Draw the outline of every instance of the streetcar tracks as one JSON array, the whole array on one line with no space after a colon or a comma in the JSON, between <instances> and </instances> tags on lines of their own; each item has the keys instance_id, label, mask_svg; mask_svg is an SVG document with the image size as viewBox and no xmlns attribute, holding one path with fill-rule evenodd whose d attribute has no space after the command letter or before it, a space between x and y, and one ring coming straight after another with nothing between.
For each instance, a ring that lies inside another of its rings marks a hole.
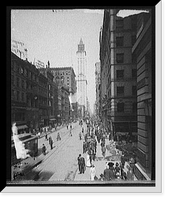
<instances>
[{"instance_id":1,"label":"streetcar tracks","mask_svg":"<svg viewBox=\"0 0 169 200\"><path fill-rule=\"evenodd\" d=\"M57 147L56 143L57 141L54 142L55 147L54 148L52 151L53 152L49 152L50 154L51 155L46 155L48 156L44 158L42 163L38 166L37 166L35 170L37 171L39 178L40 179L42 179L41 174L43 177L43 172L45 171L44 167L49 165L49 162L51 165L53 160L52 159L53 157L52 156L55 152L58 156L59 154L63 149L64 148L66 143L73 137L75 136L70 136L69 133L69 131L66 131L66 132L62 138L62 140L60 144L59 143ZM73 129L76 130L74 129L78 128L78 125L76 125Z\"/></svg>"}]
</instances>

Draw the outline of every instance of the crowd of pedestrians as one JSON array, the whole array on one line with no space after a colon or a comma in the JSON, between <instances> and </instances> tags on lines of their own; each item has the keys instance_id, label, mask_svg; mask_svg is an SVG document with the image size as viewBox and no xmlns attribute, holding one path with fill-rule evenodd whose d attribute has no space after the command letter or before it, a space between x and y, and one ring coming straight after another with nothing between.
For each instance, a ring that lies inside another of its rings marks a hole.
<instances>
[{"instance_id":1,"label":"crowd of pedestrians","mask_svg":"<svg viewBox=\"0 0 169 200\"><path fill-rule=\"evenodd\" d=\"M82 130L79 134L79 139L82 140L82 136L84 137L83 146L83 154L86 154L86 162L85 164L85 159L81 155L79 155L81 160L82 157L83 159L82 165L81 162L78 157L79 172L80 174L85 172L86 167L89 167L90 175L90 179L91 181L96 180L104 181L119 180L134 180L134 176L133 169L129 164L125 166L125 162L123 159L118 161L106 162L105 170L104 168L102 174L101 172L100 177L96 177L96 169L97 171L95 164L98 160L96 157L97 150L99 145L101 149L102 156L102 160L106 160L106 150L107 152L106 143L106 139L107 139L111 142L113 139L112 134L108 133L108 131L104 128L102 124L100 124L94 123L90 121L87 123L87 127L85 131L84 130L83 123L81 120L79 124L80 126L81 124Z\"/></svg>"}]
</instances>

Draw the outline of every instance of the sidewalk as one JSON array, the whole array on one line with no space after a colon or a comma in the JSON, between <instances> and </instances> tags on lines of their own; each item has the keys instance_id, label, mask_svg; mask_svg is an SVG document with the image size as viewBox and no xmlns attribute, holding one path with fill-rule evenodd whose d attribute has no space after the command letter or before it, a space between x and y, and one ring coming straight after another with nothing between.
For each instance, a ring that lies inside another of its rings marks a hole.
<instances>
[{"instance_id":1,"label":"sidewalk","mask_svg":"<svg viewBox=\"0 0 169 200\"><path fill-rule=\"evenodd\" d=\"M106 163L109 162L106 158L107 156L107 158L113 155L107 150L106 149L105 159L103 158L101 150L101 145L99 144L97 144L97 148L96 159L93 163L95 167L96 171L96 177L99 178L100 178L100 175L104 173L104 169L106 168ZM90 181L90 167L86 167L85 173L83 174L79 174L79 171L77 170L74 181L78 181L81 182L86 181ZM127 167L129 164L130 163L126 162L125 163L124 169L126 173L128 171ZM113 162L115 166L116 162L118 162L119 164L120 160L112 160L111 162ZM109 144L109 140L107 138L106 141L106 145ZM86 154L87 153L83 154L84 159L85 157L85 163L86 161ZM135 180L137 180L135 176L134 179Z\"/></svg>"},{"instance_id":2,"label":"sidewalk","mask_svg":"<svg viewBox=\"0 0 169 200\"><path fill-rule=\"evenodd\" d=\"M102 154L101 150L101 146L98 142L97 146L96 159L93 163L96 169L96 175L99 179L100 178L100 174L103 174L106 164L107 160L104 160ZM74 181L90 181L90 167L86 167L85 173L83 174L79 174L79 171L77 170ZM82 155L85 159L85 164L86 162L86 158L87 154L86 153ZM105 157L110 156L110 154L107 150L106 153ZM106 145L108 142L108 140L106 140Z\"/></svg>"}]
</instances>

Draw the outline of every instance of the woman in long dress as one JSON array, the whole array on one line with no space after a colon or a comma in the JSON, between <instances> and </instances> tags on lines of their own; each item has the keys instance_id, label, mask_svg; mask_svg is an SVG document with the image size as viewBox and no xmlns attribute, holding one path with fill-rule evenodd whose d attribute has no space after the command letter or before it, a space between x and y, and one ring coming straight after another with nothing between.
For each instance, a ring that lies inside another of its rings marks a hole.
<instances>
[{"instance_id":1,"label":"woman in long dress","mask_svg":"<svg viewBox=\"0 0 169 200\"><path fill-rule=\"evenodd\" d=\"M18 129L16 125L16 123L13 123L12 129L13 135L14 144L16 151L16 155L17 159L24 159L28 157L30 157L29 153L28 155L29 150L27 149L25 149L25 145L20 139L19 141L18 133Z\"/></svg>"},{"instance_id":2,"label":"woman in long dress","mask_svg":"<svg viewBox=\"0 0 169 200\"><path fill-rule=\"evenodd\" d=\"M94 165L92 165L90 169L90 180L93 181L94 181L94 179L96 175L96 170Z\"/></svg>"},{"instance_id":3,"label":"woman in long dress","mask_svg":"<svg viewBox=\"0 0 169 200\"><path fill-rule=\"evenodd\" d=\"M88 153L87 152L86 162L86 166L89 167L91 166L90 159L90 157Z\"/></svg>"}]
</instances>

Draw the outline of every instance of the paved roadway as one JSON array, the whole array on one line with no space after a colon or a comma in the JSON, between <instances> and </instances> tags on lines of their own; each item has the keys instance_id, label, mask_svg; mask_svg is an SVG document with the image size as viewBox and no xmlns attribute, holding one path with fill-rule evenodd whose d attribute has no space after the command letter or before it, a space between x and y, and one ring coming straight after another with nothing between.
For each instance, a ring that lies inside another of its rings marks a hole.
<instances>
[{"instance_id":1,"label":"paved roadway","mask_svg":"<svg viewBox=\"0 0 169 200\"><path fill-rule=\"evenodd\" d=\"M81 130L81 128L78 123L73 123L72 137L71 135L70 137L70 129L67 130L67 126L58 131L54 132L50 134L54 142L54 147L51 151L49 145L45 138L41 138L39 141L39 146L42 146L43 142L46 146L48 151L48 153L44 158L42 163L37 167L36 167L35 171L40 172L37 180L40 181L64 181L73 180L77 170L77 158L80 153L82 154L82 149L83 141L79 139L79 133ZM56 138L58 132L60 132L61 137L61 141L57 141ZM86 125L84 125L85 127L86 129Z\"/></svg>"},{"instance_id":2,"label":"paved roadway","mask_svg":"<svg viewBox=\"0 0 169 200\"><path fill-rule=\"evenodd\" d=\"M73 124L72 137L70 135L70 130L67 130L67 127L63 128L59 131L50 134L54 141L54 149L50 151L50 147L47 140L46 142L44 137L39 144L43 145L42 144L42 143L46 144L47 148L49 152L43 160L43 161L36 169L37 172L41 171L40 172L37 181L52 181L50 182L55 181L53 182L60 181L72 181L79 182L90 181L90 168L86 167L85 173L83 174L79 174L77 160L78 154L82 154L86 162L86 154L83 154L83 140L79 140L79 133L81 130L81 128L78 123L74 123L76 124ZM101 147L99 143L97 146L96 160L94 163L96 170L96 175L99 179L100 176L103 172L105 168L107 160L104 160L101 151ZM57 140L56 142L56 136L58 132L60 132L60 133L62 140L58 142ZM105 157L111 156L111 155L108 150L106 153ZM106 144L109 144L109 140L107 138L106 140ZM85 130L86 132L86 124L83 125Z\"/></svg>"}]
</instances>

